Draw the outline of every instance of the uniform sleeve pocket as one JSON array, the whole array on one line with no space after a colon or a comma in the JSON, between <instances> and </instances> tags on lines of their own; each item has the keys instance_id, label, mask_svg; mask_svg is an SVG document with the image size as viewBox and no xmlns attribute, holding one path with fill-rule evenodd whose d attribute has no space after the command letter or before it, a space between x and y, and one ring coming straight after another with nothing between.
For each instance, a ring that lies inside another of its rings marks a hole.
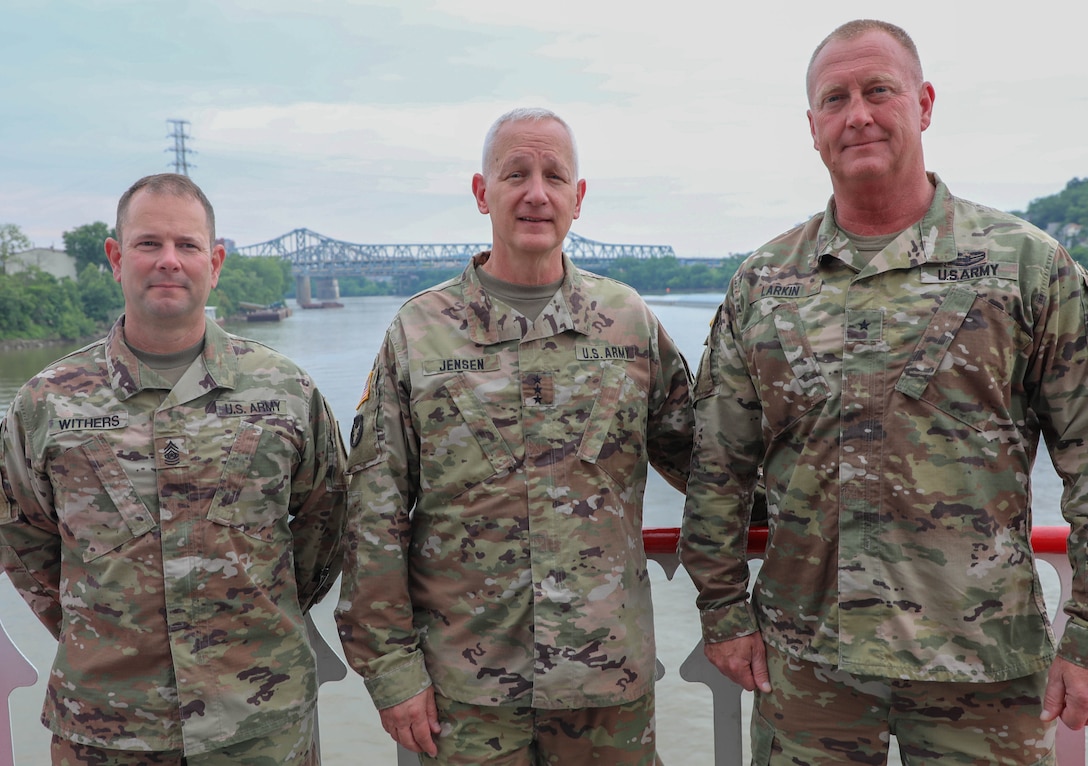
<instances>
[{"instance_id":1,"label":"uniform sleeve pocket","mask_svg":"<svg viewBox=\"0 0 1088 766\"><path fill-rule=\"evenodd\" d=\"M8 480L3 468L5 456L3 442L0 440L0 525L14 521L15 517L15 509L13 501L10 498L10 489ZM2 435L2 430L0 430L0 435Z\"/></svg>"},{"instance_id":2,"label":"uniform sleeve pocket","mask_svg":"<svg viewBox=\"0 0 1088 766\"><path fill-rule=\"evenodd\" d=\"M0 525L9 523L15 520L14 504L8 498L6 490L0 487Z\"/></svg>"}]
</instances>

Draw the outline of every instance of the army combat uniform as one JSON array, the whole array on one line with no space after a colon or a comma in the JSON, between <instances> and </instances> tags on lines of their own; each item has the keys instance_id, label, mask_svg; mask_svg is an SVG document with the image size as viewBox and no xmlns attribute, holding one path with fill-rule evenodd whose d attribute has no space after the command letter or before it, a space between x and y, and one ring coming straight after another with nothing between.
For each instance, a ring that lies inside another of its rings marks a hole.
<instances>
[{"instance_id":1,"label":"army combat uniform","mask_svg":"<svg viewBox=\"0 0 1088 766\"><path fill-rule=\"evenodd\" d=\"M759 631L768 645L784 655L862 675L941 682L998 682L1026 676L1048 667L1055 653L1032 551L1030 476L1041 434L1066 487L1062 510L1073 531L1068 544L1076 575L1061 655L1088 666L1088 356L1085 352L1085 302L1083 274L1057 242L1018 218L953 197L934 175L935 197L927 214L870 260L862 258L834 222L834 206L755 252L737 272L711 331L696 382L697 429L681 544L682 561L696 583L705 639L716 642ZM767 553L748 604L745 550L748 503L762 463L771 525Z\"/></svg>"},{"instance_id":2,"label":"army combat uniform","mask_svg":"<svg viewBox=\"0 0 1088 766\"><path fill-rule=\"evenodd\" d=\"M48 686L42 720L56 735L80 743L118 750L205 752L279 731L311 715L317 696L315 658L307 637L304 614L328 589L340 571L345 507L342 447L334 418L310 378L293 363L259 343L235 337L208 322L202 354L173 386L139 360L123 341L123 317L105 338L59 360L23 386L1 428L3 490L0 506L0 555L10 579L59 643Z\"/></svg>"},{"instance_id":3,"label":"army combat uniform","mask_svg":"<svg viewBox=\"0 0 1088 766\"><path fill-rule=\"evenodd\" d=\"M351 542L336 616L349 664L362 674L379 709L408 699L433 684L441 696L473 705L568 709L613 706L636 700L652 691L655 660L649 574L640 531L648 461L679 487L686 479L691 441L690 374L680 352L636 293L627 286L575 268L564 255L564 282L534 322L489 296L475 271L489 254L483 253L457 278L417 295L403 306L387 332L355 419L348 461Z\"/></svg>"}]
</instances>

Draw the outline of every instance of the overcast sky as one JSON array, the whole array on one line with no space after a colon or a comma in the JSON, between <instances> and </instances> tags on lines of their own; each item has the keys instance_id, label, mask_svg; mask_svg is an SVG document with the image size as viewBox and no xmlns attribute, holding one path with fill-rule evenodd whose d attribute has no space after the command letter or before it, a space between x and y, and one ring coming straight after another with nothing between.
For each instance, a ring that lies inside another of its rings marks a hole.
<instances>
[{"instance_id":1,"label":"overcast sky","mask_svg":"<svg viewBox=\"0 0 1088 766\"><path fill-rule=\"evenodd\" d=\"M0 10L0 223L17 223L37 246L62 246L61 232L99 219L112 223L117 198L138 176L172 169L168 118L189 120L191 175L217 207L218 233L244 245L267 241L298 227L359 243L487 242L489 221L477 212L469 190L484 134L495 117L513 106L547 106L565 117L575 130L588 194L573 232L603 242L672 245L681 258L746 252L824 207L831 188L808 132L803 76L811 51L829 30L853 17L874 16L898 23L913 35L937 95L933 123L925 137L927 163L958 195L1005 210L1023 210L1032 199L1060 191L1071 178L1088 176L1088 9L1066 0L944 0L727 3L710 0L552 0L530 3L489 0L67 0L1 0Z\"/></svg>"}]
</instances>

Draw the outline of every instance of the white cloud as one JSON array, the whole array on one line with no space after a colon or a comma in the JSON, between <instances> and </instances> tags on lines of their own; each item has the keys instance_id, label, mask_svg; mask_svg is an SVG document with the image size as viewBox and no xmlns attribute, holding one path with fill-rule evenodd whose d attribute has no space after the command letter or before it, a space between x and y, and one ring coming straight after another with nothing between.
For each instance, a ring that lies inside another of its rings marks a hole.
<instances>
[{"instance_id":1,"label":"white cloud","mask_svg":"<svg viewBox=\"0 0 1088 766\"><path fill-rule=\"evenodd\" d=\"M0 82L0 98L23 107L0 127L0 222L18 222L37 242L59 241L60 231L95 219L110 220L117 195L140 174L167 169L166 117L190 119L196 178L213 197L224 232L243 244L273 238L299 225L356 242L486 240L486 219L477 214L468 189L487 127L496 116L515 105L547 105L575 127L589 192L576 231L598 240L673 244L680 255L717 255L749 249L823 207L831 186L808 137L802 79L810 52L823 34L849 18L876 14L902 25L914 36L937 94L934 123L926 137L927 159L956 192L1004 209L1023 208L1032 198L1060 190L1071 177L1088 175L1088 143L1081 137L1088 112L1088 73L1081 62L1084 11L1057 0L1041 0L1009 17L987 0L924 0L874 10L871 2L844 0L833 7L799 2L724 6L713 13L705 0L676 0L656 7L609 0L554 0L543 6L472 0L380 0L299 4L285 0L194 0L186 7L102 0L74 14L58 15L59 2L16 5L17 21L37 43L0 54L0 66L17 63L26 76ZM187 38L176 31L203 22L209 34Z\"/></svg>"}]
</instances>

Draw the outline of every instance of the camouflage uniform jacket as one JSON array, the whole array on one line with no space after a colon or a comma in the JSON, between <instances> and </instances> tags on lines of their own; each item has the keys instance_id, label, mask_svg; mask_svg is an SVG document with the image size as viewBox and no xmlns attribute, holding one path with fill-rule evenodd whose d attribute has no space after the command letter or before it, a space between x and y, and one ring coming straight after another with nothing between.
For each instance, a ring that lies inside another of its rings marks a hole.
<instances>
[{"instance_id":1,"label":"camouflage uniform jacket","mask_svg":"<svg viewBox=\"0 0 1088 766\"><path fill-rule=\"evenodd\" d=\"M0 503L0 557L14 585L60 643L48 684L42 722L61 737L112 749L202 752L273 732L308 715L316 702L315 658L308 641L303 613L328 590L340 571L345 511L344 455L334 418L310 378L290 361L259 343L235 337L208 322L203 352L173 388L137 358L122 340L122 318L105 338L55 362L20 389L2 426L3 499Z\"/></svg>"},{"instance_id":2,"label":"camouflage uniform jacket","mask_svg":"<svg viewBox=\"0 0 1088 766\"><path fill-rule=\"evenodd\" d=\"M1066 487L1062 509L1073 530L1069 545L1075 569L1071 617L1061 648L1064 657L1088 665L1088 594L1085 565L1088 546L1088 386L1083 273L1054 240L1018 218L953 197L935 175L936 194L928 213L867 262L834 224L834 206L750 255L733 280L712 329L696 381L696 434L681 543L681 559L696 583L704 636L711 643L762 630L764 641L795 656L860 674L930 681L997 681L1023 676L1048 666L1055 649L1030 543L1031 471L1042 434ZM764 465L771 537L749 606L745 557L747 510L759 465Z\"/></svg>"},{"instance_id":3,"label":"camouflage uniform jacket","mask_svg":"<svg viewBox=\"0 0 1088 766\"><path fill-rule=\"evenodd\" d=\"M364 676L377 707L385 708L417 694L432 683L448 698L479 705L519 704L552 709L610 706L640 698L652 689L655 661L650 583L640 530L648 460L677 486L685 482L690 456L692 420L689 371L683 357L640 297L628 286L577 269L564 257L566 279L534 324L483 291L472 263L461 276L409 299L390 326L355 419L349 456L349 546L337 619L347 659Z\"/></svg>"}]
</instances>

